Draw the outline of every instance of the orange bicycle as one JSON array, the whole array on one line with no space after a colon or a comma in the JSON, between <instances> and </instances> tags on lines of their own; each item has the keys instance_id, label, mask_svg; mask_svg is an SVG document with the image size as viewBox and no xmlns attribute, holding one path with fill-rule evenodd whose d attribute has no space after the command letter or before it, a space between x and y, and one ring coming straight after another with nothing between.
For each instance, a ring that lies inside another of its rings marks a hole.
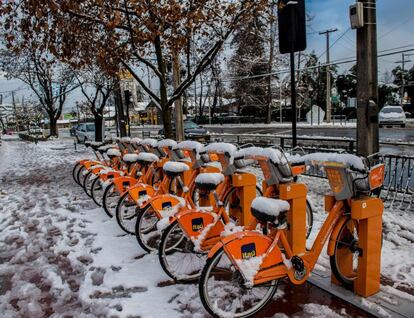
<instances>
[{"instance_id":1,"label":"orange bicycle","mask_svg":"<svg viewBox=\"0 0 414 318\"><path fill-rule=\"evenodd\" d=\"M255 163L244 158L241 154L249 150L253 152L261 148L249 148L239 151L240 156L235 155L235 149L225 144L212 144L206 147L206 151L218 155L223 168L223 173L200 173L195 180L195 184L200 194L200 198L212 203L208 208L196 207L184 208L171 219L171 223L163 232L159 246L159 259L162 267L167 274L176 281L187 282L197 280L205 263L207 251L218 242L223 232L231 232L241 228L240 226L250 222L250 216L246 215L246 209L242 210L242 202L249 207L252 199L262 193L256 185L256 175L239 170Z\"/></svg>"},{"instance_id":2,"label":"orange bicycle","mask_svg":"<svg viewBox=\"0 0 414 318\"><path fill-rule=\"evenodd\" d=\"M358 221L350 217L365 211L382 211L383 205L381 199L371 197L375 190L381 187L384 176L384 165L380 164L369 170L361 158L345 154L314 154L305 156L307 160L318 160L323 162L334 197L329 195L328 216L320 229L311 249L298 255L293 253L287 237L287 219L289 214L296 214L287 201L267 198L257 198L253 201L251 209L253 215L261 226L261 231L242 231L221 239L209 253L207 262L202 272L199 283L199 291L202 302L206 310L215 317L250 317L260 311L271 299L275 293L280 279L287 278L294 284L302 284L307 280L314 267L325 244L328 240L328 255L330 256L333 274L339 280L351 283L355 279L358 257L362 252L358 244ZM346 257L349 262L340 261L340 257ZM343 268L338 264L346 264Z\"/></svg>"},{"instance_id":3,"label":"orange bicycle","mask_svg":"<svg viewBox=\"0 0 414 318\"><path fill-rule=\"evenodd\" d=\"M183 141L174 149L178 162L170 162L164 165L165 172L171 179L169 183L169 188L167 193L161 193L160 191L146 202L142 207L137 210L137 216L135 224L135 234L140 245L145 251L149 252L158 249L158 245L162 230L169 224L169 217L175 215L181 207L193 208L198 204L209 204L206 202L201 202L195 193L195 178L202 172L219 172L220 168L210 166L210 156L200 156L199 152L203 145L194 141Z\"/></svg>"},{"instance_id":4,"label":"orange bicycle","mask_svg":"<svg viewBox=\"0 0 414 318\"><path fill-rule=\"evenodd\" d=\"M141 152L135 157L136 163L140 164L142 170L145 166L145 171L148 171L147 167L151 172L150 182L155 185L158 184L163 177L162 169L159 165L159 162L163 162L169 160L166 153L159 150L157 146L158 141L154 139L143 139L140 143L144 151ZM109 185L107 185L104 191L102 201L102 205L107 215L111 217L115 216L118 203L123 194L133 188L139 182L139 178L137 174L138 170L135 170L134 175L129 175L121 176L111 179Z\"/></svg>"}]
</instances>

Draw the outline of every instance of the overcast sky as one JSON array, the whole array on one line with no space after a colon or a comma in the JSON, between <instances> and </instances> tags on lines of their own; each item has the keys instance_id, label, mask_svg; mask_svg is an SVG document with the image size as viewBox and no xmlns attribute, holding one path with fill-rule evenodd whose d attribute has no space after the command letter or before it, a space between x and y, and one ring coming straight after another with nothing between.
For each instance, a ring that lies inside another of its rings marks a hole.
<instances>
[{"instance_id":1,"label":"overcast sky","mask_svg":"<svg viewBox=\"0 0 414 318\"><path fill-rule=\"evenodd\" d=\"M351 58L355 57L356 43L355 44L356 31L350 29L349 16L349 6L356 1L350 0L306 0L307 12L313 19L307 30L308 34L308 52L315 51L318 56L324 61L326 57L325 53L326 49L326 42L325 36L319 35L318 32L333 28L339 29L336 33L331 34L331 45L339 38L340 38L331 49L331 60L333 61L345 58ZM413 44L412 48L414 48L414 0L377 0L378 38L378 48L380 53L383 50L390 49ZM8 81L0 78L0 94L2 94L4 102L11 102L10 90L16 90L16 98L20 101L24 95L27 100L30 94L19 81ZM391 70L397 65L394 63L401 60L401 54L399 55L388 56L379 59L379 72L381 81L383 73L387 70ZM70 110L74 105L75 101L82 99L81 94L76 91L69 96L65 109ZM350 68L354 64L347 64L341 66L340 70L345 71ZM410 62L406 67L410 67L414 64ZM411 59L414 61L414 54Z\"/></svg>"},{"instance_id":2,"label":"overcast sky","mask_svg":"<svg viewBox=\"0 0 414 318\"><path fill-rule=\"evenodd\" d=\"M356 2L352 0L306 0L307 10L308 14L312 16L313 20L308 30L308 51L315 50L318 56L325 54L320 58L325 60L326 42L326 37L317 33L332 28L338 28L337 32L331 34L331 44L335 42L339 37L344 36L331 48L331 60L335 60L350 57L355 57L356 51L356 31L350 29L349 14L349 6ZM414 49L414 0L377 0L377 18L378 48L379 52L385 50L412 44ZM401 54L390 56L379 58L379 66L380 80L385 70L391 70L396 66L395 62L401 60ZM351 68L352 64L342 66L345 70ZM406 66L410 67L414 64L409 62Z\"/></svg>"}]
</instances>

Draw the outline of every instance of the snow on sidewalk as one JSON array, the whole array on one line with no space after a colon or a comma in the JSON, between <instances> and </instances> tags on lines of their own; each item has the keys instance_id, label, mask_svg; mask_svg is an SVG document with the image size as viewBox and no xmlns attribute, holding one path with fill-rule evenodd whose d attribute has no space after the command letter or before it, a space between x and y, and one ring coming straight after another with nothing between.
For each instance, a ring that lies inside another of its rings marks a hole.
<instances>
[{"instance_id":1,"label":"snow on sidewalk","mask_svg":"<svg viewBox=\"0 0 414 318\"><path fill-rule=\"evenodd\" d=\"M101 209L96 207L93 202L72 179L71 172L74 162L78 159L92 156L82 146L75 152L72 141L56 141L35 144L16 141L5 141L0 149L0 310L4 317L61 317L67 315L77 317L208 317L202 306L196 285L173 285L159 265L158 256L154 254L146 255L139 247L134 237L126 235L120 230L115 220L109 219ZM403 291L412 290L414 285L413 268L414 261L412 235L414 230L409 212L387 210L384 217L387 225L384 241L383 275L396 287ZM353 313L340 307L328 309L327 304L309 304L302 305L295 313L295 317L342 317ZM316 202L315 227L319 227L325 215L321 207L320 193L326 188L326 184L311 178L305 178L313 192L311 196ZM329 261L323 256L318 266L329 268ZM287 313L283 307L279 311Z\"/></svg>"}]
</instances>

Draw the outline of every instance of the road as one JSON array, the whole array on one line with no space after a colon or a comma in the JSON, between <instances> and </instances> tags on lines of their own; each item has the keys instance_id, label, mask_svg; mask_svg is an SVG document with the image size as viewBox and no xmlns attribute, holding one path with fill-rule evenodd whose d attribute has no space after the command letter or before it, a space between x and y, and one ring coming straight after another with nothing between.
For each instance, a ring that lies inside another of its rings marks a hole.
<instances>
[{"instance_id":1,"label":"road","mask_svg":"<svg viewBox=\"0 0 414 318\"><path fill-rule=\"evenodd\" d=\"M261 127L257 128L253 127L227 127L223 125L223 127L214 126L208 129L212 132L216 133L237 134L264 134L287 135L291 136L291 129L274 127L266 128ZM311 136L334 137L342 138L343 137L356 139L356 128L352 127L346 128L330 128L326 127L322 128L304 128L298 127L297 132L298 136L306 137ZM414 128L411 127L401 128L392 127L394 128L380 128L380 140L388 141L414 142Z\"/></svg>"}]
</instances>

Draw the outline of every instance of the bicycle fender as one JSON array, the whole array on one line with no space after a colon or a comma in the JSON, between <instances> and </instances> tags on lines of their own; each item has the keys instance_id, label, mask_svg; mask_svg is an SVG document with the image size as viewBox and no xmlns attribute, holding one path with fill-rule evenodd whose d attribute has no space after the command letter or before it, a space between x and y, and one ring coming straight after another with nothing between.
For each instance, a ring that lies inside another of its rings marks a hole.
<instances>
[{"instance_id":1,"label":"bicycle fender","mask_svg":"<svg viewBox=\"0 0 414 318\"><path fill-rule=\"evenodd\" d=\"M129 188L137 183L137 180L134 178L127 176L121 176L119 177L114 179L113 182L115 185L116 190L120 193L123 193L129 189Z\"/></svg>"},{"instance_id":2,"label":"bicycle fender","mask_svg":"<svg viewBox=\"0 0 414 318\"><path fill-rule=\"evenodd\" d=\"M344 223L346 222L348 218L346 217L341 217L331 233L327 248L327 252L328 256L332 256L334 253L336 239L339 234L339 232Z\"/></svg>"},{"instance_id":3,"label":"bicycle fender","mask_svg":"<svg viewBox=\"0 0 414 318\"><path fill-rule=\"evenodd\" d=\"M87 161L83 163L83 165L86 169L90 169L92 167L98 165L102 165L103 167L103 163L98 161Z\"/></svg>"},{"instance_id":4,"label":"bicycle fender","mask_svg":"<svg viewBox=\"0 0 414 318\"><path fill-rule=\"evenodd\" d=\"M114 179L123 176L123 172L115 170L111 170L110 172L109 170L104 173L100 173L99 176L99 177L101 180L106 181L110 179Z\"/></svg>"},{"instance_id":5,"label":"bicycle fender","mask_svg":"<svg viewBox=\"0 0 414 318\"><path fill-rule=\"evenodd\" d=\"M260 267L265 268L270 267L283 262L283 256L278 246L276 246L270 250L273 241L268 237L260 233L253 231L246 231L242 232L236 233L222 239L211 251L207 257L212 257L217 250L222 246L223 246L225 252L234 265L237 266L237 261L247 260L254 257L263 257Z\"/></svg>"},{"instance_id":6,"label":"bicycle fender","mask_svg":"<svg viewBox=\"0 0 414 318\"><path fill-rule=\"evenodd\" d=\"M141 208L145 205L146 205L148 200L156 193L155 189L151 186L143 183L139 183L136 181L134 185L128 189L128 193L131 199Z\"/></svg>"},{"instance_id":7,"label":"bicycle fender","mask_svg":"<svg viewBox=\"0 0 414 318\"><path fill-rule=\"evenodd\" d=\"M174 216L179 210L182 205L182 204L178 198L172 195L168 194L163 194L161 195L157 195L149 199L149 203L152 207L155 212L160 219L162 218Z\"/></svg>"},{"instance_id":8,"label":"bicycle fender","mask_svg":"<svg viewBox=\"0 0 414 318\"><path fill-rule=\"evenodd\" d=\"M199 211L195 209L180 212L176 215L179 225L188 238L194 241L203 233L204 236L219 236L224 229L224 225L221 221L216 219L216 215L210 212Z\"/></svg>"}]
</instances>

